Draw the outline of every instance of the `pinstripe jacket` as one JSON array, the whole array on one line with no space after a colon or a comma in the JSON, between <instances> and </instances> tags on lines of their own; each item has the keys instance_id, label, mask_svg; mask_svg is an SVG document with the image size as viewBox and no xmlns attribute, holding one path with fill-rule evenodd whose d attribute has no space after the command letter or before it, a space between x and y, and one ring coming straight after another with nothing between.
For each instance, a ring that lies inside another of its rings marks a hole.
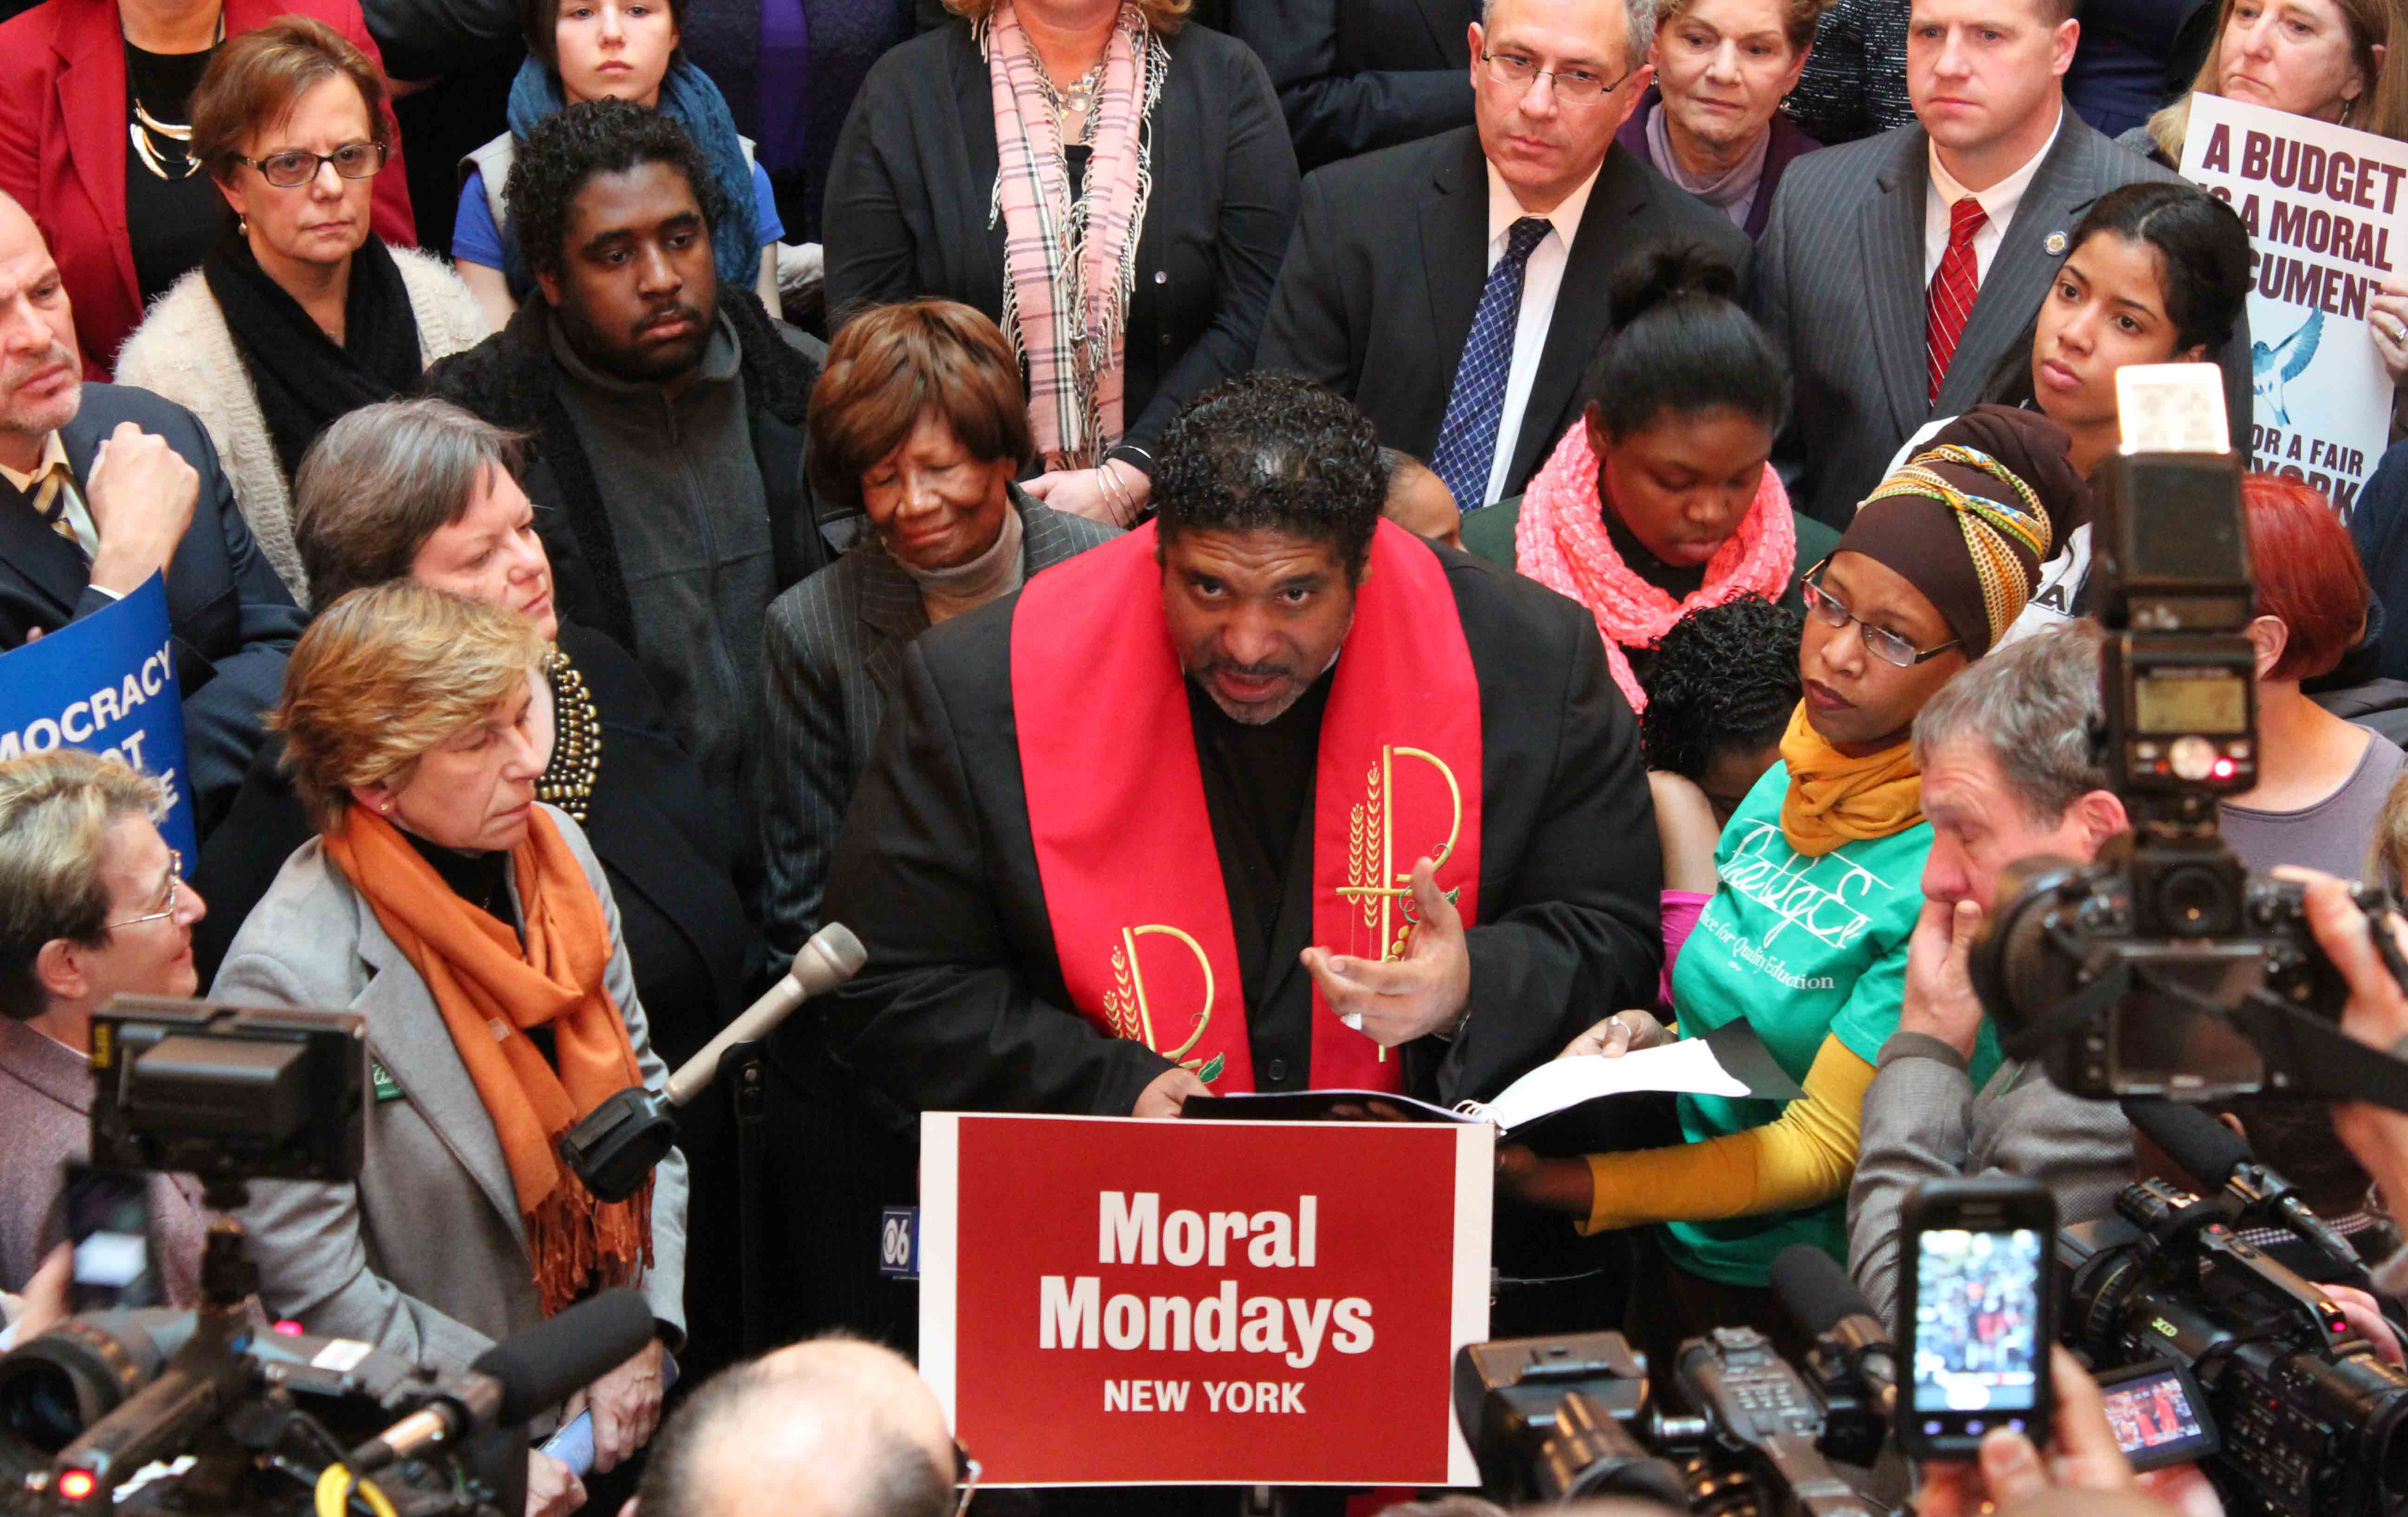
<instances>
[{"instance_id":1,"label":"pinstripe jacket","mask_svg":"<svg viewBox=\"0 0 2408 1517\"><path fill-rule=\"evenodd\" d=\"M763 756L765 789L766 925L773 949L791 956L817 928L830 854L857 779L868 763L880 722L901 672L904 647L931 626L919 589L900 565L867 534L861 543L834 565L786 590L770 604L765 623L766 748ZM1114 529L1039 504L1014 486L1011 495L1024 522L1023 570L1029 576L1118 535Z\"/></svg>"},{"instance_id":2,"label":"pinstripe jacket","mask_svg":"<svg viewBox=\"0 0 2408 1517\"><path fill-rule=\"evenodd\" d=\"M1879 484L1887 460L1926 421L1971 409L2004 354L2029 343L2031 325L2077 223L2097 197L2123 184L2179 177L2116 146L2067 109L2058 137L2026 189L1983 282L1936 401L1927 400L1925 219L1928 182L1928 137L1917 124L1798 159L1782 181L1754 265L1754 310L1794 367L1794 401L1773 457L1800 512L1843 527L1861 498ZM2223 353L2229 412L2245 444L2251 407L2246 317Z\"/></svg>"}]
</instances>

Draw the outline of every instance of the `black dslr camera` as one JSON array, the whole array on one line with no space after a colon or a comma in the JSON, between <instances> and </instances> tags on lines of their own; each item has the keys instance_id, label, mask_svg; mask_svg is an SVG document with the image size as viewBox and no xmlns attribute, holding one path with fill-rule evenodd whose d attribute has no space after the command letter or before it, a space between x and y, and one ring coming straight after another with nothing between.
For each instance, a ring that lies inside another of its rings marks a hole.
<instances>
[{"instance_id":1,"label":"black dslr camera","mask_svg":"<svg viewBox=\"0 0 2408 1517\"><path fill-rule=\"evenodd\" d=\"M2128 1188L2118 1198L2115 1216L2063 1230L2057 1253L2069 1290L2060 1320L2065 1337L2102 1369L2172 1359L2194 1373L2223 1446L2203 1464L2234 1517L2344 1517L2397 1510L2408 1496L2408 1376L2382 1363L2325 1292L2246 1243L2226 1225L2226 1206L2152 1179Z\"/></svg>"},{"instance_id":2,"label":"black dslr camera","mask_svg":"<svg viewBox=\"0 0 2408 1517\"><path fill-rule=\"evenodd\" d=\"M2144 1094L2206 1100L2244 1093L2369 1098L2400 1106L2408 1075L2341 1033L2335 1023L2347 990L2310 933L2297 885L2251 876L2217 832L2217 802L2256 784L2258 769L2250 568L2235 460L2216 454L2120 454L2105 464L2094 514L2093 611L2107 631L2101 659L2102 728L2094 732L2110 787L2123 801L2132 826L2088 865L2043 856L2012 867L1971 966L1975 986L2011 1056L2042 1059L2053 1082L2079 1096ZM2360 905L2379 912L2381 893L2368 892ZM2375 936L2401 974L2386 932Z\"/></svg>"}]
</instances>

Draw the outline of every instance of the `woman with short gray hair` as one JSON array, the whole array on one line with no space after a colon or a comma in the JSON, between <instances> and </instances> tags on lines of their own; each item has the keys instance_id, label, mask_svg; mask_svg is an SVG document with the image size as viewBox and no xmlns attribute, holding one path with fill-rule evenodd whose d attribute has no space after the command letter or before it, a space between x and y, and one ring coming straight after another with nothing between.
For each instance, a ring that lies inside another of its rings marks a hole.
<instances>
[{"instance_id":1,"label":"woman with short gray hair","mask_svg":"<svg viewBox=\"0 0 2408 1517\"><path fill-rule=\"evenodd\" d=\"M310 450L295 478L295 542L322 606L359 589L405 578L521 613L552 645L545 690L554 710L552 741L537 792L584 826L617 898L640 994L666 1056L675 1060L695 1049L743 1004L765 954L731 876L732 841L718 835L702 779L666 728L658 699L634 657L600 632L562 621L553 604L552 569L529 502L514 478L521 440L443 400L423 398L369 405L333 423ZM194 874L219 907L195 940L203 975L213 975L236 929L311 829L280 765L283 744L272 740L262 751L225 826L214 831Z\"/></svg>"}]
</instances>

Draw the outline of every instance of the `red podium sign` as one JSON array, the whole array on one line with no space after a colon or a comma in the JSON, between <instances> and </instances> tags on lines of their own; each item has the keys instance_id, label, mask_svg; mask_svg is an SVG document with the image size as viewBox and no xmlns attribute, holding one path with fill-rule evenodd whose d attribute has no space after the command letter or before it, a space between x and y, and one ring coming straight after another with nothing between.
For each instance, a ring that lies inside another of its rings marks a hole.
<instances>
[{"instance_id":1,"label":"red podium sign","mask_svg":"<svg viewBox=\"0 0 2408 1517\"><path fill-rule=\"evenodd\" d=\"M1484 1124L1253 1123L927 1113L923 1120L920 1367L991 1484L1477 1484L1477 1470L1451 1414L1450 1376L1454 1349L1486 1337L1494 1130Z\"/></svg>"}]
</instances>

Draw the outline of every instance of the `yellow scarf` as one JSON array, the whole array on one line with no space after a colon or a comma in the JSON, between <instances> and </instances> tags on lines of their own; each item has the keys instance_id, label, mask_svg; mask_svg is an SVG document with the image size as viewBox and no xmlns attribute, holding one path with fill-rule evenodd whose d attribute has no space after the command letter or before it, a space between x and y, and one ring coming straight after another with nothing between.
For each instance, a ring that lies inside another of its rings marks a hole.
<instances>
[{"instance_id":1,"label":"yellow scarf","mask_svg":"<svg viewBox=\"0 0 2408 1517\"><path fill-rule=\"evenodd\" d=\"M1780 815L1786 842L1799 854L1820 858L1848 842L1891 836L1921 822L1920 773L1909 741L1859 759L1842 755L1810 726L1802 701L1793 715L1779 749L1791 779Z\"/></svg>"}]
</instances>

